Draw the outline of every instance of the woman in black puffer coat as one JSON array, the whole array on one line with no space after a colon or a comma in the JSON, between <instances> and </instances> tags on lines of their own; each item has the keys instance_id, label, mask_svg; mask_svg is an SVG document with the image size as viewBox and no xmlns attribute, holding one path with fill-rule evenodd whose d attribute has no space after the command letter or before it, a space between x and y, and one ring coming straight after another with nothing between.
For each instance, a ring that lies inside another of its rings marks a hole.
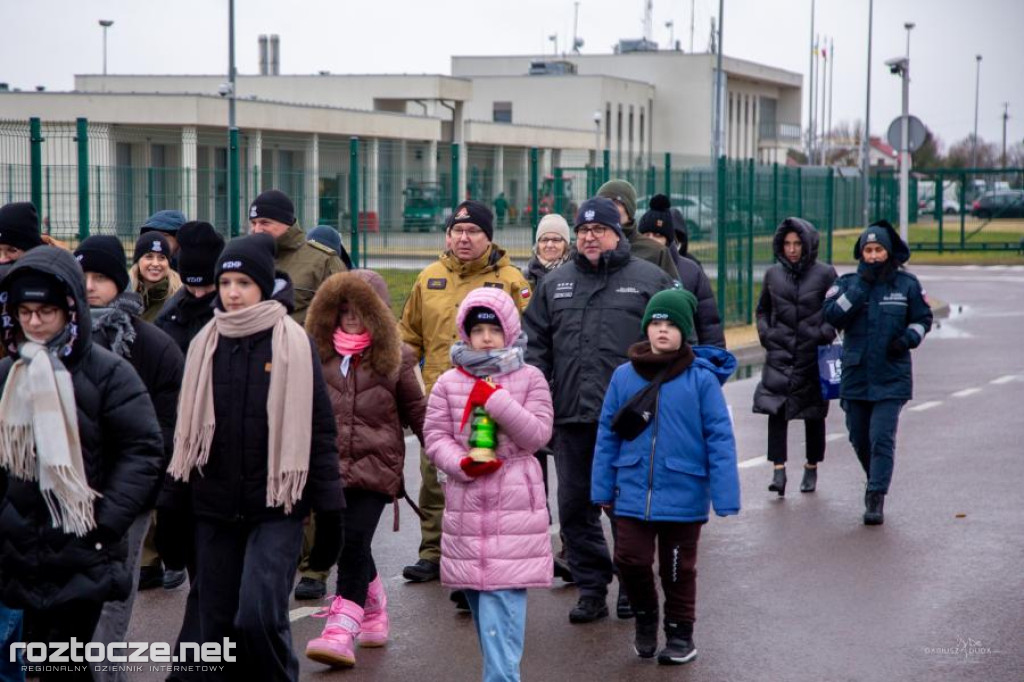
<instances>
[{"instance_id":1,"label":"woman in black puffer coat","mask_svg":"<svg viewBox=\"0 0 1024 682\"><path fill-rule=\"evenodd\" d=\"M832 265L817 262L818 234L813 225L803 219L791 217L781 221L773 240L773 250L778 263L767 269L756 313L759 339L766 352L761 381L755 389L753 411L769 415L768 458L776 465L769 490L784 496L786 483L787 437L788 420L803 420L805 424L807 462L801 486L801 492L814 492L816 485L817 464L823 460L825 445L825 422L829 403L821 395L817 359L817 347L833 342L836 331L823 320L824 294L838 277Z\"/></svg>"},{"instance_id":2,"label":"woman in black puffer coat","mask_svg":"<svg viewBox=\"0 0 1024 682\"><path fill-rule=\"evenodd\" d=\"M77 506L78 493L58 493L46 499L41 491L47 485L39 474L59 462L60 438L54 448L55 429L40 433L35 420L54 412L31 409L31 475L17 475L19 457L9 451L0 453L0 600L8 607L25 609L26 641L67 641L70 636L89 642L104 601L125 599L133 581L126 564L128 527L150 503L162 476L163 458L161 431L147 390L128 361L92 343L90 315L82 271L69 251L43 245L22 256L0 284L0 315L4 321L3 344L9 356L0 362L0 389L27 395L17 388L28 366L34 367L49 352L58 388L66 370L73 390L73 405L61 399L62 409L74 410L80 448L68 438L73 477L88 484L92 505ZM0 412L0 432L18 434L27 415L16 407L20 397ZM42 335L31 331L48 319L57 323ZM6 447L18 448L19 436ZM64 423L69 427L73 421L65 414ZM80 449L80 466L74 452Z\"/></svg>"}]
</instances>

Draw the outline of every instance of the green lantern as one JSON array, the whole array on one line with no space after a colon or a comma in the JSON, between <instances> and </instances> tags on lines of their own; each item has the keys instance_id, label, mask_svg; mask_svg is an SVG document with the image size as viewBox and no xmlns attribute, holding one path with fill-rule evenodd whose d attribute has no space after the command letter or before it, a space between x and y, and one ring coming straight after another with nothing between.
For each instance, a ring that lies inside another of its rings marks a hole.
<instances>
[{"instance_id":1,"label":"green lantern","mask_svg":"<svg viewBox=\"0 0 1024 682\"><path fill-rule=\"evenodd\" d=\"M467 455L477 462L488 462L496 459L497 433L497 428L494 421L482 406L478 406L473 409L469 442L471 449Z\"/></svg>"}]
</instances>

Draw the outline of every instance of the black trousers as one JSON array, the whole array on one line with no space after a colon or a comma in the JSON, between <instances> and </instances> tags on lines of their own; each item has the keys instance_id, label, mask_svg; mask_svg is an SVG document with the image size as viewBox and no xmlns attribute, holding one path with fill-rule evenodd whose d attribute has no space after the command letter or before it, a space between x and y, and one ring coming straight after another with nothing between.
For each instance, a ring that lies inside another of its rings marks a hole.
<instances>
[{"instance_id":1,"label":"black trousers","mask_svg":"<svg viewBox=\"0 0 1024 682\"><path fill-rule=\"evenodd\" d=\"M787 444L788 420L783 416L769 415L768 422L768 459L776 464L785 464L787 460ZM825 419L805 419L804 423L806 446L806 456L808 464L816 464L823 461L826 441L825 424Z\"/></svg>"},{"instance_id":2,"label":"black trousers","mask_svg":"<svg viewBox=\"0 0 1024 682\"><path fill-rule=\"evenodd\" d=\"M45 643L56 642L69 642L72 637L84 644L92 641L92 636L100 617L103 602L78 601L67 603L55 608L43 611L31 610L24 610L24 641ZM68 669L64 671L41 672L38 678L44 682L52 680L72 680L76 682L89 682L93 680L92 666L86 663L52 664Z\"/></svg>"},{"instance_id":3,"label":"black trousers","mask_svg":"<svg viewBox=\"0 0 1024 682\"><path fill-rule=\"evenodd\" d=\"M618 530L615 551L615 561L621 581L636 611L652 612L658 609L658 598L652 570L656 540L661 584L665 597L664 618L666 622L695 623L697 547L703 522L650 522L632 518L617 517L615 522Z\"/></svg>"},{"instance_id":4,"label":"black trousers","mask_svg":"<svg viewBox=\"0 0 1024 682\"><path fill-rule=\"evenodd\" d=\"M189 581L189 587L182 624L175 645L175 655L181 656L181 642L202 642L201 629L199 619L199 595L198 578L194 561L187 566ZM167 682L192 682L202 679L202 673L189 670L190 665L184 665L181 670L174 671L166 677ZM187 658L192 654L186 654Z\"/></svg>"},{"instance_id":5,"label":"black trousers","mask_svg":"<svg viewBox=\"0 0 1024 682\"><path fill-rule=\"evenodd\" d=\"M606 597L613 573L613 567L602 525L600 508L591 503L591 481L592 465L597 433L597 424L569 424L555 427L555 461L558 484L558 506L561 529L566 544L569 566L581 596Z\"/></svg>"},{"instance_id":6,"label":"black trousers","mask_svg":"<svg viewBox=\"0 0 1024 682\"><path fill-rule=\"evenodd\" d=\"M906 401L898 400L865 401L857 400L842 400L841 405L845 412L851 444L867 477L867 491L888 493L894 467L895 441L900 411Z\"/></svg>"},{"instance_id":7,"label":"black trousers","mask_svg":"<svg viewBox=\"0 0 1024 682\"><path fill-rule=\"evenodd\" d=\"M378 574L372 554L372 543L375 532L384 509L393 498L378 492L357 488L345 488L344 492L346 503L344 515L344 545L338 561L336 594L363 607L365 603L369 584Z\"/></svg>"},{"instance_id":8,"label":"black trousers","mask_svg":"<svg viewBox=\"0 0 1024 682\"><path fill-rule=\"evenodd\" d=\"M208 680L253 680L294 682L298 679L299 663L293 651L289 616L289 600L302 542L302 518L289 517L259 522L217 522L199 519L196 528L196 550L198 581L201 587L199 594L199 617L203 642L221 642L225 637L237 644L237 662L226 664L225 670L207 675Z\"/></svg>"}]
</instances>

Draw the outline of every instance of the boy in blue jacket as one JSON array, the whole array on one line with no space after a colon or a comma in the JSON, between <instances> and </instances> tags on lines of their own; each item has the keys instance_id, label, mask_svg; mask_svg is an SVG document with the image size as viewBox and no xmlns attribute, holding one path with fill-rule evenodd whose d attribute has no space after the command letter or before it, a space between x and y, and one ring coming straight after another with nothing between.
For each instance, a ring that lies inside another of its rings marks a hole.
<instances>
[{"instance_id":1,"label":"boy in blue jacket","mask_svg":"<svg viewBox=\"0 0 1024 682\"><path fill-rule=\"evenodd\" d=\"M736 368L736 358L725 350L709 346L692 347L684 340L692 334L696 298L686 290L665 290L653 296L641 321L648 341L635 344L628 351L629 361L615 370L603 404L592 472L592 502L613 510L618 533L614 558L621 581L636 611L635 652L642 658L654 657L658 644L658 600L652 567L657 539L661 582L665 596L664 619L666 645L658 654L659 664L683 664L693 660L697 653L693 640L695 613L697 547L702 525L708 521L711 502L719 516L735 515L741 507L735 443L731 422L721 386ZM662 382L649 404L629 402L655 380Z\"/></svg>"}]
</instances>

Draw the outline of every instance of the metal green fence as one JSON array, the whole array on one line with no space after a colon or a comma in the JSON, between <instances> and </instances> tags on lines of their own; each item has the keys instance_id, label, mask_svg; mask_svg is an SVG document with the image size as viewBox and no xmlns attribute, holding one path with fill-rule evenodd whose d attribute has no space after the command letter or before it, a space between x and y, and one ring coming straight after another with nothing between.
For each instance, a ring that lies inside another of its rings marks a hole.
<instances>
[{"instance_id":1,"label":"metal green fence","mask_svg":"<svg viewBox=\"0 0 1024 682\"><path fill-rule=\"evenodd\" d=\"M229 196L228 137L223 129L144 128L91 123L84 119L57 121L0 121L0 198L5 202L31 200L38 206L46 233L73 243L93 233L117 234L129 246L145 218L159 209L179 209L191 218L209 221L227 236L245 232L245 209L258 192L274 187L292 196L301 225L328 224L338 229L357 264L381 270L396 287L395 298L403 299L412 275L434 260L444 247L443 227L461 196L486 202L496 213L495 241L520 266L530 258L534 230L541 216L555 211L572 220L579 204L610 178L624 178L636 186L642 212L655 192L664 192L683 213L690 235L690 248L714 279L723 316L730 323L750 322L763 270L772 263L771 238L780 220L793 214L812 221L821 233L820 258L831 262L835 234L861 228L863 179L856 169L759 165L752 161L708 160L656 153L628 159L607 152L465 145L426 141L289 135L241 131L239 138L240 167L237 198ZM912 249L925 250L1019 249L1024 206L1014 203L1024 187L1024 169L937 170L913 175L910 192ZM898 180L892 170L872 170L869 195L871 218L898 223ZM243 224L231 225L231 215L240 214Z\"/></svg>"}]
</instances>

